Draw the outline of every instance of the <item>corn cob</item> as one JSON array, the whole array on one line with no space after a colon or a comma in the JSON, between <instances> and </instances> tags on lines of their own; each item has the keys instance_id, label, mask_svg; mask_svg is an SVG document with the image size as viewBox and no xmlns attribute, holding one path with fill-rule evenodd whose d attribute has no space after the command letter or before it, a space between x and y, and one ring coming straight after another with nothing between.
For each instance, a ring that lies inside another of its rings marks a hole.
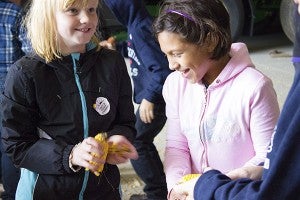
<instances>
[{"instance_id":1,"label":"corn cob","mask_svg":"<svg viewBox=\"0 0 300 200\"><path fill-rule=\"evenodd\" d=\"M188 174L184 176L183 176L178 183L179 184L181 184L192 179L197 178L201 176L201 174Z\"/></svg>"},{"instance_id":2,"label":"corn cob","mask_svg":"<svg viewBox=\"0 0 300 200\"><path fill-rule=\"evenodd\" d=\"M103 154L101 158L105 160L107 156L108 153L121 154L122 154L125 152L130 152L130 150L128 147L124 146L119 147L115 144L108 144L107 139L107 134L105 133L98 133L95 137L96 141L102 146L103 150ZM102 171L103 171L104 165L103 163L102 165L100 165L97 171L93 173L97 176L99 176ZM95 157L98 155L95 153L90 153ZM91 164L96 165L97 163L90 161ZM86 170L89 170L87 167Z\"/></svg>"},{"instance_id":3,"label":"corn cob","mask_svg":"<svg viewBox=\"0 0 300 200\"><path fill-rule=\"evenodd\" d=\"M101 145L103 149L103 155L102 153L101 159L106 160L106 159L108 152L108 144L106 140L107 136L107 134L105 133L100 133L96 135L95 138L98 143L101 144ZM101 164L98 169L93 173L97 176L99 176L102 171L103 171L104 165L105 164ZM95 165L98 164L92 161L89 161L91 164ZM95 153L90 153L95 157L98 155ZM89 170L87 167L86 170Z\"/></svg>"}]
</instances>

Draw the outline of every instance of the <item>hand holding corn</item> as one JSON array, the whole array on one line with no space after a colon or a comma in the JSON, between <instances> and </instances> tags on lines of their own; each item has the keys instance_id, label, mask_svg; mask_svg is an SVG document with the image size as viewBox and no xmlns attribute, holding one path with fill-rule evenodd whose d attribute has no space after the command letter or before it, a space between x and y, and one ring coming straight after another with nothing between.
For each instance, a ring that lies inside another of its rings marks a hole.
<instances>
[{"instance_id":1,"label":"hand holding corn","mask_svg":"<svg viewBox=\"0 0 300 200\"><path fill-rule=\"evenodd\" d=\"M120 135L114 135L108 138L109 148L109 149L106 161L110 164L119 164L127 162L130 159L136 159L139 157L135 148L124 136Z\"/></svg>"},{"instance_id":2,"label":"hand holding corn","mask_svg":"<svg viewBox=\"0 0 300 200\"><path fill-rule=\"evenodd\" d=\"M193 196L193 190L196 183L201 174L188 174L184 176L179 180L179 181L172 189L170 193L169 198L170 200L181 199L194 199Z\"/></svg>"},{"instance_id":3,"label":"hand holding corn","mask_svg":"<svg viewBox=\"0 0 300 200\"><path fill-rule=\"evenodd\" d=\"M83 167L87 170L89 170L95 174L95 175L99 176L103 169L106 162L110 164L118 164L126 162L129 159L137 159L138 155L135 148L133 146L124 136L120 135L114 135L108 138L105 134L100 133L94 137L90 137L86 138L80 143L73 148L71 153L69 157L69 166L74 172L74 168L79 169Z\"/></svg>"},{"instance_id":4,"label":"hand holding corn","mask_svg":"<svg viewBox=\"0 0 300 200\"><path fill-rule=\"evenodd\" d=\"M116 135L112 136L108 139L107 140L107 135L104 133L100 133L95 136L95 140L102 146L103 153L100 158L107 161L108 163L113 164L117 164L122 163L126 161L130 158L130 159L135 158L131 155L135 155L135 149L125 137L120 135ZM97 176L99 176L101 172L102 172L104 167L104 163L99 165L98 164L98 169L93 173ZM96 165L97 165L97 163L93 163L93 161L90 161L91 164ZM99 156L94 153L90 153L94 156ZM88 168L85 169L88 170Z\"/></svg>"},{"instance_id":5,"label":"hand holding corn","mask_svg":"<svg viewBox=\"0 0 300 200\"><path fill-rule=\"evenodd\" d=\"M106 160L108 148L108 144L106 141L106 137L104 133L103 135L95 137L97 138L91 137L85 138L83 141L73 147L69 157L69 167L74 171L78 171L75 169L79 169L82 167L95 173L95 175L100 175L100 170L101 172L106 161Z\"/></svg>"},{"instance_id":6,"label":"hand holding corn","mask_svg":"<svg viewBox=\"0 0 300 200\"><path fill-rule=\"evenodd\" d=\"M95 136L95 140L102 146L102 155L100 157L102 160L106 160L106 159L108 152L109 146L107 140L107 134L105 133L100 133ZM101 172L102 172L104 167L104 162L103 164L99 164L95 162L91 160L90 163L91 164L96 166L98 164L98 169L93 173L97 176L99 176ZM91 155L94 157L99 157L95 152L91 152ZM89 170L89 168L86 168L86 170Z\"/></svg>"}]
</instances>

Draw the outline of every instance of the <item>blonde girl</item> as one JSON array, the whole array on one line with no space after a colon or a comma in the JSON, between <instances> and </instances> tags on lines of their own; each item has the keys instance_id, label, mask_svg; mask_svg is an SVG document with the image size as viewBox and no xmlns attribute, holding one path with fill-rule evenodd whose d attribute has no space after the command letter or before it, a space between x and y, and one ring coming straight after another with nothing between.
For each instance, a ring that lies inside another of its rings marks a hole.
<instances>
[{"instance_id":1,"label":"blonde girl","mask_svg":"<svg viewBox=\"0 0 300 200\"><path fill-rule=\"evenodd\" d=\"M131 83L124 60L119 53L99 47L96 33L98 22L98 0L33 0L25 22L34 53L23 57L12 66L8 74L6 81L2 106L3 124L2 140L4 149L17 167L21 168L21 175L16 194L16 200L40 199L42 200L89 199L101 200L106 199L121 199L120 192L120 174L116 165L137 157L136 149L130 144L135 136L135 118L132 101ZM114 145L118 148L126 147L126 152L120 153L109 153L104 157L104 145L99 144L95 139L95 135L104 132L107 136L109 145ZM104 168L102 172L98 171L99 167L104 164Z\"/></svg>"}]
</instances>

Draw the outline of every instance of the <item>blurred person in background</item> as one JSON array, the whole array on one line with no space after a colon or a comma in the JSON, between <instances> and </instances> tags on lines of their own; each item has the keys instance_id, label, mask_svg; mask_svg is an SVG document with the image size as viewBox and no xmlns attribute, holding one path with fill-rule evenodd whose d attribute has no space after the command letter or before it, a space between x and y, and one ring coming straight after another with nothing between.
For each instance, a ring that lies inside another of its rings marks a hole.
<instances>
[{"instance_id":1,"label":"blurred person in background","mask_svg":"<svg viewBox=\"0 0 300 200\"><path fill-rule=\"evenodd\" d=\"M22 24L23 19L24 15L24 9L27 3L27 0L0 0L0 33L1 37L0 42L0 89L1 95L4 88L4 84L9 67L16 61L31 50L30 45L26 37L26 32ZM20 170L13 165L11 160L5 153L1 153L1 169L4 192L2 195L2 200L15 200L15 193L20 175ZM1 151L2 151L1 141L0 143ZM0 134L1 137L1 131Z\"/></svg>"},{"instance_id":2,"label":"blurred person in background","mask_svg":"<svg viewBox=\"0 0 300 200\"><path fill-rule=\"evenodd\" d=\"M161 159L154 143L155 137L160 133L166 122L165 109L165 103L162 94L162 88L165 80L171 71L168 67L168 61L161 51L152 31L152 25L153 19L147 9L143 0L103 0L111 10L119 22L127 28L127 40L116 45L118 50L122 53L124 57L130 57L131 76L133 81L134 93L134 102L139 105L136 114L136 122L135 126L137 133L134 144L140 157L136 160L131 160L132 166L137 174L145 184L144 191L146 195L135 194L131 196L131 200L147 199L164 200L167 198L167 189L164 170ZM101 44L110 48L115 45L109 44L109 41L105 41Z\"/></svg>"}]
</instances>

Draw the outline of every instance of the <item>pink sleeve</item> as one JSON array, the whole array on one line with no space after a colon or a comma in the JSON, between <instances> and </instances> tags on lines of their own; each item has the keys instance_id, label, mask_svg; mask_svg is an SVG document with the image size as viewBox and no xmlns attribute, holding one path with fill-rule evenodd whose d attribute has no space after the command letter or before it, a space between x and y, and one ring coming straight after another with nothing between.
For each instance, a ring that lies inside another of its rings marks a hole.
<instances>
[{"instance_id":1,"label":"pink sleeve","mask_svg":"<svg viewBox=\"0 0 300 200\"><path fill-rule=\"evenodd\" d=\"M259 82L261 82L256 89L255 95L253 97L251 101L251 109L250 130L254 148L256 155L244 165L257 165L264 161L266 156L268 147L277 122L280 111L277 99L277 96L272 84L271 80L265 77Z\"/></svg>"},{"instance_id":2,"label":"pink sleeve","mask_svg":"<svg viewBox=\"0 0 300 200\"><path fill-rule=\"evenodd\" d=\"M179 94L180 87L179 80L176 79L176 76L169 76L166 81L163 88L163 95L166 102L167 127L167 140L165 154L165 159L164 163L167 182L169 192L173 187L179 180L182 176L191 172L191 166L190 155L187 141L181 130L180 122L179 109L179 103L180 99Z\"/></svg>"}]
</instances>

